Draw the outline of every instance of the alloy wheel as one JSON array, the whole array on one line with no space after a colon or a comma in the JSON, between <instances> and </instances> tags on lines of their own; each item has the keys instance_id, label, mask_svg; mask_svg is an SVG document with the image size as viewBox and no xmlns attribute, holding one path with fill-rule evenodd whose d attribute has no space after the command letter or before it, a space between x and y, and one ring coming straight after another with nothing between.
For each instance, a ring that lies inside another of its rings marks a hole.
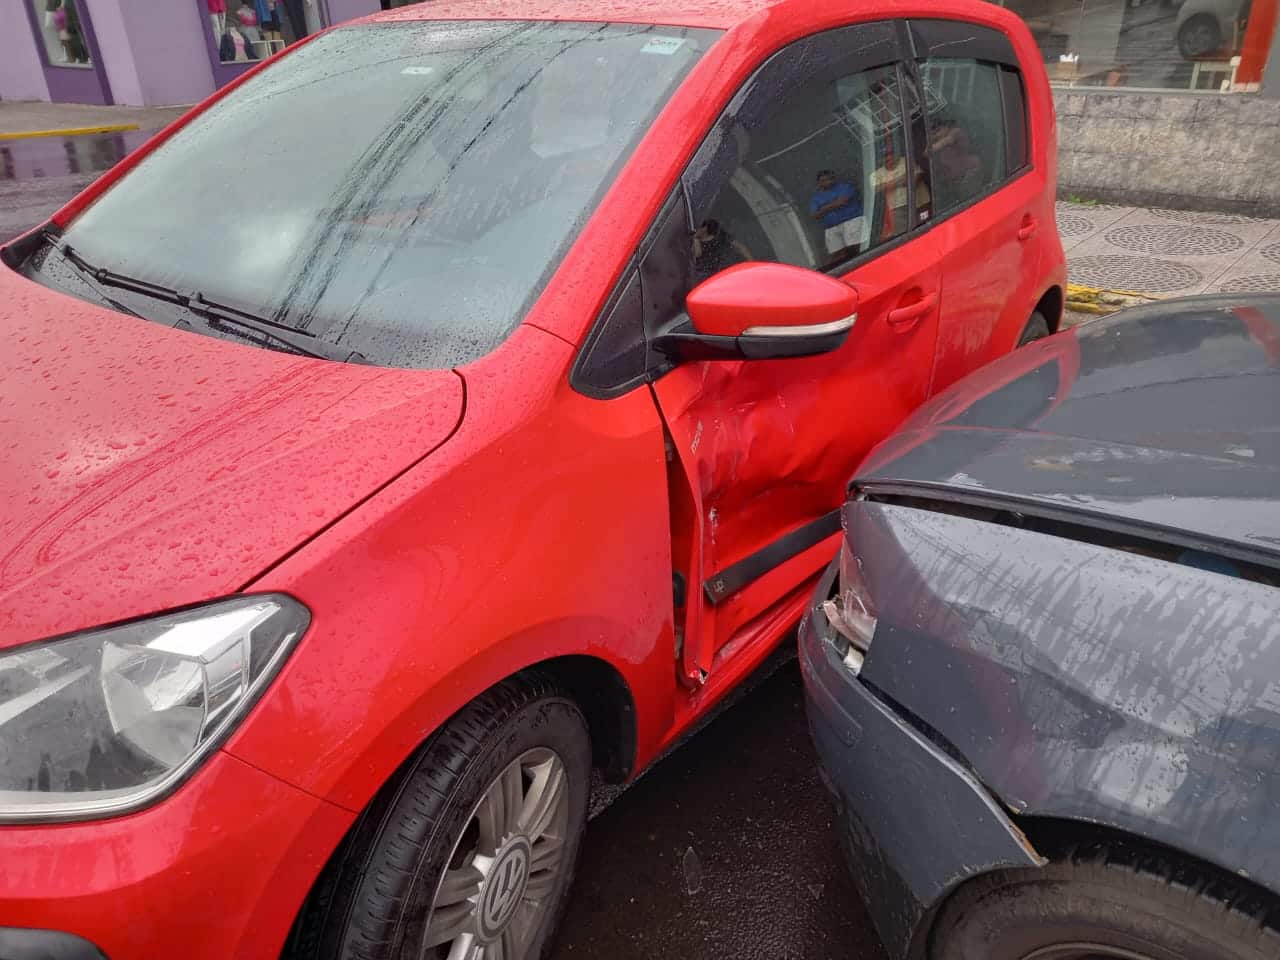
<instances>
[{"instance_id":1,"label":"alloy wheel","mask_svg":"<svg viewBox=\"0 0 1280 960\"><path fill-rule=\"evenodd\" d=\"M555 909L554 894L565 864L563 853L569 813L568 777L562 759L551 749L535 748L515 759L486 788L459 837L434 896L419 956L421 960L524 960L548 913Z\"/></svg>"}]
</instances>

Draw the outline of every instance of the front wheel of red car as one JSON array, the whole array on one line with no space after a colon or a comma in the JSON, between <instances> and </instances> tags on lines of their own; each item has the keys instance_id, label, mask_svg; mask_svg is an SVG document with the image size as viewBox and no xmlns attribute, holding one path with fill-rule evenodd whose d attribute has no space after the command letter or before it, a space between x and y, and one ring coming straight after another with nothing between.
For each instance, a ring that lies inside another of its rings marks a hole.
<instances>
[{"instance_id":1,"label":"front wheel of red car","mask_svg":"<svg viewBox=\"0 0 1280 960\"><path fill-rule=\"evenodd\" d=\"M539 960L546 952L566 902L585 823L591 763L589 734L582 712L549 677L529 673L503 682L470 704L433 737L370 806L327 868L300 918L287 956L301 960Z\"/></svg>"},{"instance_id":2,"label":"front wheel of red car","mask_svg":"<svg viewBox=\"0 0 1280 960\"><path fill-rule=\"evenodd\" d=\"M1040 869L1002 872L970 881L945 906L931 935L930 960L1273 960L1280 955L1280 934L1266 923L1268 903L1209 876L1199 876L1190 865L1163 861L1158 855L1116 856L1103 844L1084 852L1074 852Z\"/></svg>"}]
</instances>

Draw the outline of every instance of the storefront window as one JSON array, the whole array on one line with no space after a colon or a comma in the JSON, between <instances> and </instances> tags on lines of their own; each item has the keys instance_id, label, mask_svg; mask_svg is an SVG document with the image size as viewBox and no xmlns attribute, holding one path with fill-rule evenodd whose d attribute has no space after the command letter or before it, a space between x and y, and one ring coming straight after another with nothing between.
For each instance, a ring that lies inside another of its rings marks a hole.
<instances>
[{"instance_id":1,"label":"storefront window","mask_svg":"<svg viewBox=\"0 0 1280 960\"><path fill-rule=\"evenodd\" d=\"M55 66L90 68L92 63L84 34L77 4L85 0L29 0L34 6L40 27L40 32L49 63Z\"/></svg>"},{"instance_id":2,"label":"storefront window","mask_svg":"<svg viewBox=\"0 0 1280 960\"><path fill-rule=\"evenodd\" d=\"M260 60L282 49L287 45L321 29L324 20L318 0L202 0L207 6L210 25L221 62L230 63Z\"/></svg>"},{"instance_id":3,"label":"storefront window","mask_svg":"<svg viewBox=\"0 0 1280 960\"><path fill-rule=\"evenodd\" d=\"M1043 54L1052 81L1066 85L1225 91L1255 89L1262 73L1276 17L1277 0L999 0L1026 20Z\"/></svg>"}]
</instances>

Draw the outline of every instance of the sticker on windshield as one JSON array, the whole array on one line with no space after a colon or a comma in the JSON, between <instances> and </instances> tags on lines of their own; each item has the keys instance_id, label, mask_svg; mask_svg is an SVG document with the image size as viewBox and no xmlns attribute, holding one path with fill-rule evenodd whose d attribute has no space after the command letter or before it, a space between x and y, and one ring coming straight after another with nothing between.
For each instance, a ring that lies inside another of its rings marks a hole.
<instances>
[{"instance_id":1,"label":"sticker on windshield","mask_svg":"<svg viewBox=\"0 0 1280 960\"><path fill-rule=\"evenodd\" d=\"M685 39L676 37L652 37L641 50L642 53L655 54L669 56L674 54L685 44Z\"/></svg>"},{"instance_id":2,"label":"sticker on windshield","mask_svg":"<svg viewBox=\"0 0 1280 960\"><path fill-rule=\"evenodd\" d=\"M400 71L404 75L422 76L434 73L435 68L431 66L407 66Z\"/></svg>"}]
</instances>

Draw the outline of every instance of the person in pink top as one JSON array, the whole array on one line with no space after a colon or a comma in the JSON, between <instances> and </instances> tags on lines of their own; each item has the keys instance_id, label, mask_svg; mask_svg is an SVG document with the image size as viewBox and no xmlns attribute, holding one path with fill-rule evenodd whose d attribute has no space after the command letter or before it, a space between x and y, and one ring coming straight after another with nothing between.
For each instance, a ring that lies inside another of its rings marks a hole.
<instances>
[{"instance_id":1,"label":"person in pink top","mask_svg":"<svg viewBox=\"0 0 1280 960\"><path fill-rule=\"evenodd\" d=\"M259 30L259 18L254 8L246 0L242 0L241 4L235 13L235 17L238 22L241 33L249 44L256 44L262 39Z\"/></svg>"}]
</instances>

